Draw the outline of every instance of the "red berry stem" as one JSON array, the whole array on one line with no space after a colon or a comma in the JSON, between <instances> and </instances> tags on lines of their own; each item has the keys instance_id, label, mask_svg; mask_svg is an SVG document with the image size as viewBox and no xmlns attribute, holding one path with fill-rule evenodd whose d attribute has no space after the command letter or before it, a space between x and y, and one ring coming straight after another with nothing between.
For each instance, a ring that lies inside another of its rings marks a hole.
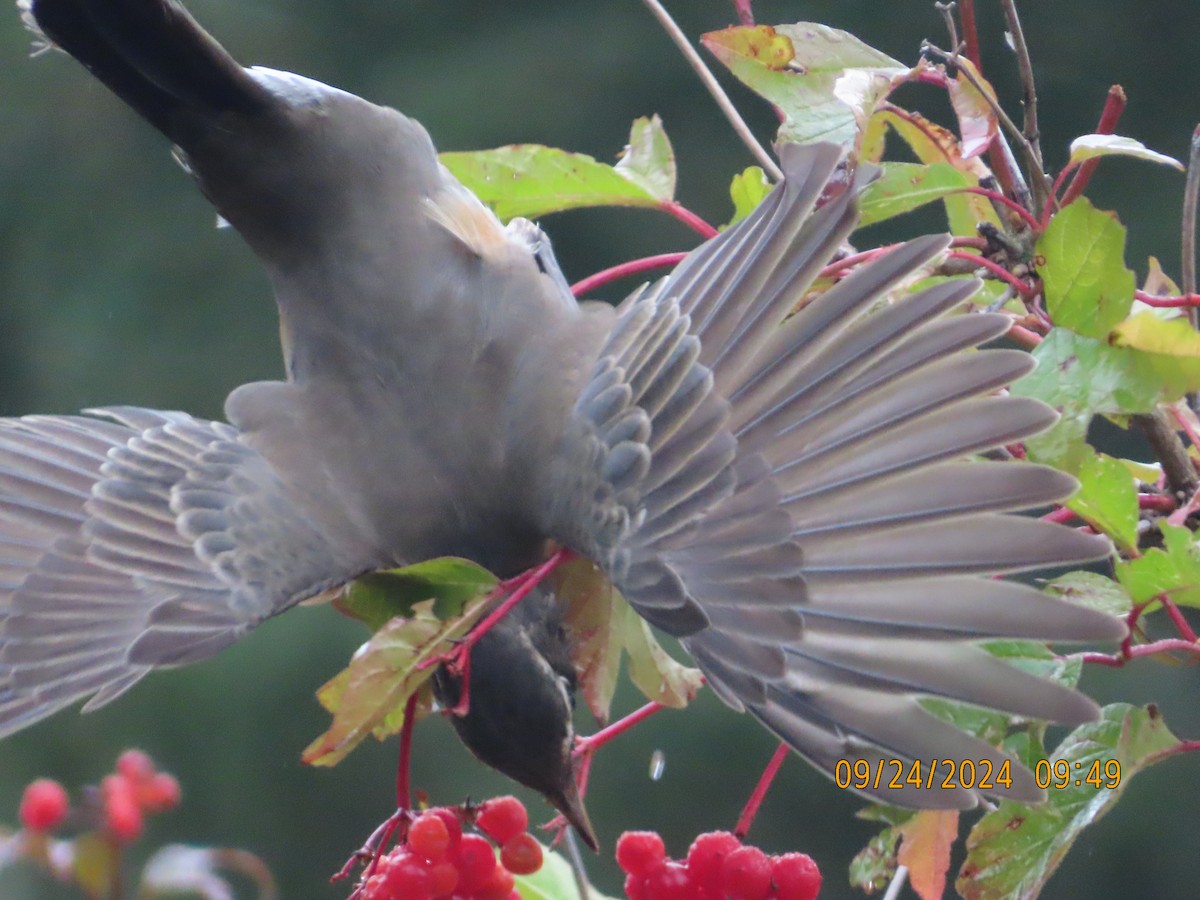
<instances>
[{"instance_id":1,"label":"red berry stem","mask_svg":"<svg viewBox=\"0 0 1200 900\"><path fill-rule=\"evenodd\" d=\"M399 810L411 809L411 771L412 745L418 692L414 691L408 698L404 709L396 777L396 805Z\"/></svg>"},{"instance_id":2,"label":"red berry stem","mask_svg":"<svg viewBox=\"0 0 1200 900\"><path fill-rule=\"evenodd\" d=\"M739 838L744 838L760 808L774 779L789 751L788 745L781 742L765 768L756 786L737 821L734 832Z\"/></svg>"}]
</instances>

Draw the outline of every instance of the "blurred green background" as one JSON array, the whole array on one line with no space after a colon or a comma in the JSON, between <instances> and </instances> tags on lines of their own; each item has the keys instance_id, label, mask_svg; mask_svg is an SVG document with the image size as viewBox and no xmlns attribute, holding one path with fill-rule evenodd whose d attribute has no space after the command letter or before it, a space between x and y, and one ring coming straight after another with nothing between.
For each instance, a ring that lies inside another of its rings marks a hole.
<instances>
[{"instance_id":1,"label":"blurred green background","mask_svg":"<svg viewBox=\"0 0 1200 900\"><path fill-rule=\"evenodd\" d=\"M214 229L214 215L170 157L165 142L59 53L28 59L29 38L10 9L0 26L0 415L68 411L109 403L140 404L219 417L225 393L244 381L279 376L274 309L266 280L234 232ZM658 112L675 144L683 202L715 222L728 219L727 178L750 161L674 49L637 0L499 3L474 0L192 0L192 11L243 61L294 70L399 108L423 122L442 149L474 149L514 142L543 142L613 160L635 116ZM180 841L247 848L269 861L287 898L345 897L325 880L391 809L395 744L365 746L333 771L302 768L298 753L327 721L311 696L365 637L362 629L327 609L303 609L270 624L212 662L151 677L118 703L94 715L64 714L0 744L0 822L14 823L19 790L33 777L47 774L74 786L104 775L121 747L139 745L180 777L186 794L182 809L156 820L139 848ZM1200 10L1191 0L1062 0L1021 5L1040 85L1043 146L1052 168L1064 161L1071 136L1091 131L1110 83L1124 84L1131 103L1119 130L1181 159L1200 111L1200 73L1192 51ZM774 745L764 732L706 696L684 713L663 713L604 751L594 769L589 803L598 832L609 848L622 828L657 828L677 855L703 829L730 827ZM1172 760L1135 780L1115 812L1083 837L1044 896L1057 898L1192 896L1194 891L1199 757ZM845 865L874 830L853 818L861 803L794 760L787 765L751 836L769 851L805 850L823 865L827 898L847 896ZM1176 274L1181 176L1164 168L1119 159L1103 164L1090 192L1097 205L1115 209L1132 230L1128 260L1141 276L1151 253ZM545 222L570 280L632 256L693 246L694 237L671 219L644 211L600 211L554 216ZM939 14L924 0L760 1L754 5L762 23L813 20L844 28L903 61L914 61L922 37L946 44ZM1087 672L1085 686L1102 700L1157 701L1177 735L1200 737L1196 670L1144 662L1120 672ZM415 780L436 803L510 790L459 747L446 723L430 720L417 730ZM1017 116L1017 92L995 2L980 2L987 70ZM727 0L678 0L674 10L691 36L733 20ZM0 900L70 896L8 872L0 883ZM736 85L733 90L763 134L770 134L771 113ZM617 893L616 869L604 858L593 867L599 887ZM936 91L909 87L908 102L942 110ZM647 763L655 748L666 753L665 777L651 782ZM937 224L928 218L901 223L901 235Z\"/></svg>"}]
</instances>

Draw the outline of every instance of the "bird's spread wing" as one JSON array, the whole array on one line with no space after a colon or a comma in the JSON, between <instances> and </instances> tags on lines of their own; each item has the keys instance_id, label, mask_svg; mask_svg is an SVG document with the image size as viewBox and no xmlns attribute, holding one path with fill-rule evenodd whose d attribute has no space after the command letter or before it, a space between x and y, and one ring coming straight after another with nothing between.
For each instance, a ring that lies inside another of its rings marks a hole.
<instances>
[{"instance_id":1,"label":"bird's spread wing","mask_svg":"<svg viewBox=\"0 0 1200 900\"><path fill-rule=\"evenodd\" d=\"M87 696L93 708L114 699L152 668L206 658L240 637L263 619L329 587L345 582L378 563L325 530L231 426L184 415L133 408L97 411L109 418L41 416L0 420L0 737Z\"/></svg>"},{"instance_id":2,"label":"bird's spread wing","mask_svg":"<svg viewBox=\"0 0 1200 900\"><path fill-rule=\"evenodd\" d=\"M930 716L915 699L928 694L1070 724L1094 717L1096 707L1081 695L1016 670L973 645L985 638L1085 641L1118 639L1122 623L991 576L1053 565L1078 564L1109 553L1106 540L1010 513L1059 501L1074 490L1073 479L1045 467L965 458L1026 437L1052 424L1055 414L1042 404L996 392L1029 369L1028 354L976 347L1004 333L1007 319L997 315L949 315L977 286L961 279L903 295L895 290L943 252L947 239L935 236L901 245L802 305L817 275L852 230L863 176L831 188L841 153L831 146L783 147L785 179L749 218L693 253L667 280L630 298L576 410L599 472L589 549L610 562L614 581L642 616L682 638L717 692L734 707L748 710L801 754L829 772L840 759L1004 759L995 749ZM974 805L976 793L921 789L881 793L889 802L940 807ZM1004 793L1029 800L1039 792L1024 770Z\"/></svg>"}]
</instances>

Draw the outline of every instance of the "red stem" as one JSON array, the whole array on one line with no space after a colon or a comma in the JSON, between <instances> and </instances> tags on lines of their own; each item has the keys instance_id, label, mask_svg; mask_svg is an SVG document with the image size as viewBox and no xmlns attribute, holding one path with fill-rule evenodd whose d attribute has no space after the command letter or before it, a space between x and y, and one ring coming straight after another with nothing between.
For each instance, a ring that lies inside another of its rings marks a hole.
<instances>
[{"instance_id":1,"label":"red stem","mask_svg":"<svg viewBox=\"0 0 1200 900\"><path fill-rule=\"evenodd\" d=\"M1027 227L1036 232L1040 232L1041 225L1031 213L1018 203L998 192L979 186L963 188L963 192L977 194L1002 205L1011 210L1020 217Z\"/></svg>"},{"instance_id":2,"label":"red stem","mask_svg":"<svg viewBox=\"0 0 1200 900\"><path fill-rule=\"evenodd\" d=\"M619 279L654 269L670 267L676 265L687 256L687 252L674 252L645 257L633 260L602 270L575 283L571 288L573 295L578 298L587 294L596 289Z\"/></svg>"},{"instance_id":3,"label":"red stem","mask_svg":"<svg viewBox=\"0 0 1200 900\"><path fill-rule=\"evenodd\" d=\"M409 696L404 709L404 718L401 732L396 784L396 804L398 809L407 810L411 808L411 776L412 742L415 723L415 713L419 693L415 691Z\"/></svg>"},{"instance_id":4,"label":"red stem","mask_svg":"<svg viewBox=\"0 0 1200 900\"><path fill-rule=\"evenodd\" d=\"M708 223L700 217L677 202L668 200L660 203L659 208L671 215L707 239L715 236L719 233L718 229Z\"/></svg>"},{"instance_id":5,"label":"red stem","mask_svg":"<svg viewBox=\"0 0 1200 900\"><path fill-rule=\"evenodd\" d=\"M1181 611L1171 598L1165 595L1158 595L1168 616L1183 640L1193 643L1197 643L1197 636L1183 615Z\"/></svg>"},{"instance_id":6,"label":"red stem","mask_svg":"<svg viewBox=\"0 0 1200 900\"><path fill-rule=\"evenodd\" d=\"M1006 282L1021 296L1025 298L1032 296L1034 289L1001 266L979 255L957 250L952 250L947 254L947 258L954 258L970 262L975 265L986 269L997 278Z\"/></svg>"},{"instance_id":7,"label":"red stem","mask_svg":"<svg viewBox=\"0 0 1200 900\"><path fill-rule=\"evenodd\" d=\"M1126 95L1121 85L1112 85L1108 91L1100 119L1094 133L1099 134L1113 134L1126 105ZM1100 161L1099 156L1083 162L1070 185L1062 196L1061 206L1067 205L1082 194Z\"/></svg>"},{"instance_id":8,"label":"red stem","mask_svg":"<svg viewBox=\"0 0 1200 900\"><path fill-rule=\"evenodd\" d=\"M1186 294L1175 296L1156 296L1139 289L1134 292L1135 298L1150 306L1158 308L1177 308L1200 307L1200 294Z\"/></svg>"},{"instance_id":9,"label":"red stem","mask_svg":"<svg viewBox=\"0 0 1200 900\"><path fill-rule=\"evenodd\" d=\"M1077 513L1066 507L1061 507L1041 517L1042 521L1052 522L1062 524L1073 520L1077 518Z\"/></svg>"},{"instance_id":10,"label":"red stem","mask_svg":"<svg viewBox=\"0 0 1200 900\"><path fill-rule=\"evenodd\" d=\"M1143 493L1138 495L1138 505L1139 509L1150 510L1167 513L1172 512L1177 508L1177 504L1173 498L1162 494L1151 494Z\"/></svg>"},{"instance_id":11,"label":"red stem","mask_svg":"<svg viewBox=\"0 0 1200 900\"><path fill-rule=\"evenodd\" d=\"M588 736L579 738L573 753L576 757L593 753L601 746L623 733L637 724L665 708L662 704L652 701L613 723Z\"/></svg>"},{"instance_id":12,"label":"red stem","mask_svg":"<svg viewBox=\"0 0 1200 900\"><path fill-rule=\"evenodd\" d=\"M770 759L737 821L734 832L737 837L744 838L750 827L790 749L787 744L781 742Z\"/></svg>"},{"instance_id":13,"label":"red stem","mask_svg":"<svg viewBox=\"0 0 1200 900\"><path fill-rule=\"evenodd\" d=\"M982 71L979 40L974 7L974 0L960 0L959 7L960 17L960 26L962 31L965 53L976 69Z\"/></svg>"},{"instance_id":14,"label":"red stem","mask_svg":"<svg viewBox=\"0 0 1200 900\"><path fill-rule=\"evenodd\" d=\"M1184 652L1200 657L1200 646L1197 642L1180 639L1165 639L1131 647L1127 651L1118 654L1084 653L1081 657L1084 662L1097 664L1112 668L1120 668L1133 659L1168 652Z\"/></svg>"}]
</instances>

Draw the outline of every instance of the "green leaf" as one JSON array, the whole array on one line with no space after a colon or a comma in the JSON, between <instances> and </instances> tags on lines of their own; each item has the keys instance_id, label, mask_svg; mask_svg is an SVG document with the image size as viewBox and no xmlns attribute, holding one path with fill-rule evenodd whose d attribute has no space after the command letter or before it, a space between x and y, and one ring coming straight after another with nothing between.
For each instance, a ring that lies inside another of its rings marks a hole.
<instances>
[{"instance_id":1,"label":"green leaf","mask_svg":"<svg viewBox=\"0 0 1200 900\"><path fill-rule=\"evenodd\" d=\"M604 206L659 207L660 197L612 166L601 163L589 156L538 145L513 145L490 150L441 153L438 159L504 221L520 216L535 219L554 212L572 209Z\"/></svg>"},{"instance_id":2,"label":"green leaf","mask_svg":"<svg viewBox=\"0 0 1200 900\"><path fill-rule=\"evenodd\" d=\"M1067 503L1068 507L1097 529L1109 535L1124 549L1133 550L1137 547L1137 524L1139 515L1136 486L1128 469L1118 460L1102 454L1095 454L1084 460L1077 474L1080 481L1080 489Z\"/></svg>"},{"instance_id":3,"label":"green leaf","mask_svg":"<svg viewBox=\"0 0 1200 900\"><path fill-rule=\"evenodd\" d=\"M747 217L769 193L772 186L762 169L757 166L751 166L733 177L730 187L730 193L734 208L734 215L726 227L730 226Z\"/></svg>"},{"instance_id":4,"label":"green leaf","mask_svg":"<svg viewBox=\"0 0 1200 900\"><path fill-rule=\"evenodd\" d=\"M1081 606L1107 613L1122 618L1133 608L1133 601L1126 589L1119 583L1103 575L1081 570L1066 574L1050 581L1045 588L1047 592Z\"/></svg>"},{"instance_id":5,"label":"green leaf","mask_svg":"<svg viewBox=\"0 0 1200 900\"><path fill-rule=\"evenodd\" d=\"M435 600L434 613L439 618L445 620L460 616L466 604L495 586L497 578L488 571L469 561L452 557L443 557L397 569L374 572L360 577L345 588L333 604L341 611L366 623L375 632L394 617L410 617L417 602Z\"/></svg>"},{"instance_id":6,"label":"green leaf","mask_svg":"<svg viewBox=\"0 0 1200 900\"><path fill-rule=\"evenodd\" d=\"M1116 572L1119 581L1128 591L1134 603L1144 603L1161 594L1167 594L1177 605L1200 606L1200 551L1191 532L1185 528L1164 523L1160 525L1164 547L1150 549L1141 557L1117 563Z\"/></svg>"},{"instance_id":7,"label":"green leaf","mask_svg":"<svg viewBox=\"0 0 1200 900\"><path fill-rule=\"evenodd\" d=\"M1055 215L1035 246L1038 259L1037 270L1043 281L1048 312L1056 324L1086 336L1102 338L1129 313L1136 284L1134 274L1124 264L1126 231L1113 213L1098 210L1085 198L1081 197Z\"/></svg>"},{"instance_id":8,"label":"green leaf","mask_svg":"<svg viewBox=\"0 0 1200 900\"><path fill-rule=\"evenodd\" d=\"M1093 453L1085 441L1088 425L1095 414L1123 415L1152 411L1159 402L1171 402L1189 391L1200 390L1200 368L1193 359L1162 353L1145 352L1134 347L1122 347L1085 337L1063 328L1055 328L1033 352L1038 367L1013 385L1013 394L1039 398L1060 412L1062 418L1049 430L1026 441L1031 457L1075 473Z\"/></svg>"},{"instance_id":9,"label":"green leaf","mask_svg":"<svg viewBox=\"0 0 1200 900\"><path fill-rule=\"evenodd\" d=\"M860 127L897 82L909 74L909 68L858 40L847 32L814 23L801 22L793 25L733 27L703 35L700 40L732 74L783 112L783 120L778 133L779 141L802 143L821 141L848 144L853 143Z\"/></svg>"},{"instance_id":10,"label":"green leaf","mask_svg":"<svg viewBox=\"0 0 1200 900\"><path fill-rule=\"evenodd\" d=\"M969 176L947 163L922 164L889 162L883 164L881 177L870 184L862 194L859 201L860 227L886 220L957 193L976 184Z\"/></svg>"},{"instance_id":11,"label":"green leaf","mask_svg":"<svg viewBox=\"0 0 1200 900\"><path fill-rule=\"evenodd\" d=\"M1109 134L1090 134L1077 137L1070 145L1070 164L1077 165L1089 159L1105 156L1127 156L1169 166L1183 172L1186 168L1176 159L1149 149L1140 142L1132 138Z\"/></svg>"},{"instance_id":12,"label":"green leaf","mask_svg":"<svg viewBox=\"0 0 1200 900\"><path fill-rule=\"evenodd\" d=\"M539 871L527 876L519 876L515 878L515 886L523 900L576 900L580 895L573 870L567 859L557 852L543 845L543 865ZM589 885L587 895L594 900L615 900L600 893Z\"/></svg>"},{"instance_id":13,"label":"green leaf","mask_svg":"<svg viewBox=\"0 0 1200 900\"><path fill-rule=\"evenodd\" d=\"M872 837L865 848L856 855L851 862L849 871L850 885L868 894L872 894L884 890L894 877L897 867L896 855L901 834L898 827L888 827Z\"/></svg>"},{"instance_id":14,"label":"green leaf","mask_svg":"<svg viewBox=\"0 0 1200 900\"><path fill-rule=\"evenodd\" d=\"M1067 785L1062 788L1050 787L1047 801L1036 807L1003 800L997 809L981 818L967 839L968 855L955 885L964 900L1020 900L1037 896L1081 832L1110 810L1134 774L1157 761L1164 752L1178 743L1153 708L1138 708L1125 704L1106 706L1099 721L1080 726L1048 757L1052 761L1065 760L1068 767ZM1084 782L1095 764L1103 784L1107 785L1104 766L1111 759L1120 765L1119 785L1098 788Z\"/></svg>"},{"instance_id":15,"label":"green leaf","mask_svg":"<svg viewBox=\"0 0 1200 900\"><path fill-rule=\"evenodd\" d=\"M329 729L310 744L302 754L302 761L308 765L334 766L371 733L380 739L399 731L404 722L404 708L409 696L425 687L437 667L425 664L451 649L454 641L464 636L491 602L485 592L465 606L458 617L443 621L434 614L435 599L413 604L411 618L393 618L377 631L367 644L355 654L349 665L317 691L318 700L334 717Z\"/></svg>"},{"instance_id":16,"label":"green leaf","mask_svg":"<svg viewBox=\"0 0 1200 900\"><path fill-rule=\"evenodd\" d=\"M632 123L629 142L614 170L661 203L674 199L676 183L676 166L674 152L660 118L657 114L651 117L640 117Z\"/></svg>"}]
</instances>

